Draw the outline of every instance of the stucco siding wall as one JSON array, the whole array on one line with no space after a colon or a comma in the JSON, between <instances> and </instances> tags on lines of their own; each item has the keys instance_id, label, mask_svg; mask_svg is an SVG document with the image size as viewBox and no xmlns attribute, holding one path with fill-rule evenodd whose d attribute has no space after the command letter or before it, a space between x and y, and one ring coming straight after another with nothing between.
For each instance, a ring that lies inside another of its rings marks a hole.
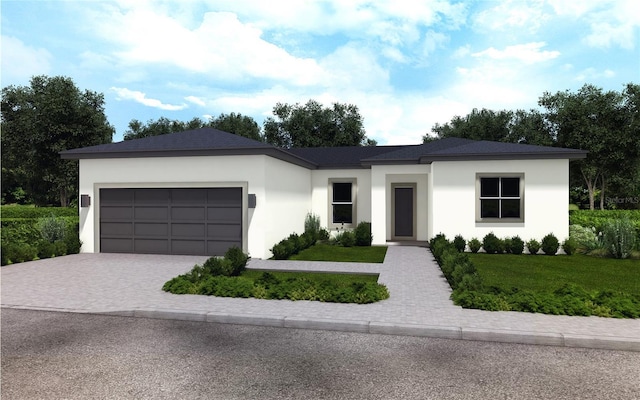
<instances>
[{"instance_id":1,"label":"stucco siding wall","mask_svg":"<svg viewBox=\"0 0 640 400\"><path fill-rule=\"evenodd\" d=\"M347 169L343 170L335 169L328 169L324 170L311 170L311 211L320 217L321 226L327 228L330 222L329 209L329 180L342 178L349 179L356 179L356 223L363 221L371 222L371 170L367 169Z\"/></svg>"},{"instance_id":2,"label":"stucco siding wall","mask_svg":"<svg viewBox=\"0 0 640 400\"><path fill-rule=\"evenodd\" d=\"M251 256L260 258L271 256L267 248L270 244L274 224L278 225L282 230L293 231L295 227L292 220L285 218L274 222L277 212L281 212L283 206L267 202L266 188L269 180L276 180L281 176L287 180L292 173L295 179L291 179L291 186L305 186L304 179L305 173L291 172L306 169L294 165L282 163L289 168L278 167L267 156L257 155L253 156L177 157L106 159L80 159L80 179L79 186L80 194L91 194L92 202L90 208L80 208L80 238L83 242L82 252L99 252L99 188L136 187L214 187L228 186L243 187L243 198L245 226L244 239L246 250ZM246 202L248 193L256 194L257 204L256 209L248 209ZM308 172L306 172L306 187L308 188ZM275 200L284 196L275 195Z\"/></svg>"},{"instance_id":3,"label":"stucco siding wall","mask_svg":"<svg viewBox=\"0 0 640 400\"><path fill-rule=\"evenodd\" d=\"M275 244L295 232L299 234L304 233L304 222L306 215L311 209L311 170L269 157L266 157L265 166L265 191L262 207L267 209L264 215L264 223L260 225L264 231L264 241L263 246L266 251L262 257L267 258L273 256L268 250ZM259 201L255 211L260 209L261 205Z\"/></svg>"},{"instance_id":4,"label":"stucco siding wall","mask_svg":"<svg viewBox=\"0 0 640 400\"><path fill-rule=\"evenodd\" d=\"M460 233L467 240L475 237L481 240L488 233L492 231L500 238L518 235L524 240L535 239L539 240L545 235L551 232L562 241L568 236L568 209L569 189L568 160L522 160L512 161L433 162L432 167L432 181L429 238L439 233L445 233L449 239ZM524 223L488 223L476 222L476 173L524 173Z\"/></svg>"},{"instance_id":5,"label":"stucco siding wall","mask_svg":"<svg viewBox=\"0 0 640 400\"><path fill-rule=\"evenodd\" d=\"M372 224L373 244L385 244L387 240L392 240L392 184L399 183L416 183L416 240L427 240L428 234L427 226L428 220L428 179L431 169L430 165L423 164L421 165L374 165L371 170L372 180Z\"/></svg>"}]
</instances>

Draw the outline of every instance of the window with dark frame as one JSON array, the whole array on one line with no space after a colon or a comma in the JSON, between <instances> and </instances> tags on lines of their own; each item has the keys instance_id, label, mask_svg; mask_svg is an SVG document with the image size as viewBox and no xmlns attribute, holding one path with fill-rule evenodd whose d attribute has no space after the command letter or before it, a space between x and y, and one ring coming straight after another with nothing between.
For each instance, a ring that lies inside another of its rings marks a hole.
<instances>
[{"instance_id":1,"label":"window with dark frame","mask_svg":"<svg viewBox=\"0 0 640 400\"><path fill-rule=\"evenodd\" d=\"M521 189L520 185L521 181L520 177L480 177L480 219L522 219L522 206Z\"/></svg>"},{"instance_id":2,"label":"window with dark frame","mask_svg":"<svg viewBox=\"0 0 640 400\"><path fill-rule=\"evenodd\" d=\"M332 222L335 224L353 224L353 182L332 182Z\"/></svg>"}]
</instances>

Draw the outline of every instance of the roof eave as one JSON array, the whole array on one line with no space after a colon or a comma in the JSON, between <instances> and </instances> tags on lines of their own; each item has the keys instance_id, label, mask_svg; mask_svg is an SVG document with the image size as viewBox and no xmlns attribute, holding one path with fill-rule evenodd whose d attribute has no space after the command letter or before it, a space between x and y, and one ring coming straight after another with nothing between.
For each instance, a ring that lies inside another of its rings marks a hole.
<instances>
[{"instance_id":1,"label":"roof eave","mask_svg":"<svg viewBox=\"0 0 640 400\"><path fill-rule=\"evenodd\" d=\"M536 159L540 160L557 159L567 159L571 160L576 159L584 159L587 155L587 151L582 151L578 152L566 152L544 153L538 153L534 152L530 153L502 153L486 154L480 153L476 154L440 155L426 155L420 158L420 163L430 163L434 161L465 161L488 160L532 160Z\"/></svg>"}]
</instances>

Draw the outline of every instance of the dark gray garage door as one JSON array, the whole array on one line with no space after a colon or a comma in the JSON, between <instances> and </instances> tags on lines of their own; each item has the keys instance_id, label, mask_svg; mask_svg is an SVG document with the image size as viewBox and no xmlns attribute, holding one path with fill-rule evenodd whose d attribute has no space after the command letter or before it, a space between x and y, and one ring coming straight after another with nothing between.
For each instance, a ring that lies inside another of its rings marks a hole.
<instances>
[{"instance_id":1,"label":"dark gray garage door","mask_svg":"<svg viewBox=\"0 0 640 400\"><path fill-rule=\"evenodd\" d=\"M200 255L223 255L229 247L236 246L242 248L242 188L151 188L147 189L100 189L100 248L103 253L138 253Z\"/></svg>"}]
</instances>

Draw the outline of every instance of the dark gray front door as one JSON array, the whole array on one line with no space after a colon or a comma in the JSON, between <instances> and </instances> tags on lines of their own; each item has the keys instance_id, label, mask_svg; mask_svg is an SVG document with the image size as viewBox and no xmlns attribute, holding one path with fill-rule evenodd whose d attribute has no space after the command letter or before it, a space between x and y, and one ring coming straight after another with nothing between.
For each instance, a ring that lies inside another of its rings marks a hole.
<instances>
[{"instance_id":1,"label":"dark gray front door","mask_svg":"<svg viewBox=\"0 0 640 400\"><path fill-rule=\"evenodd\" d=\"M150 188L132 189L100 189L100 251L107 253L141 253L197 255L223 255L229 247L236 246L242 248L242 188Z\"/></svg>"},{"instance_id":2,"label":"dark gray front door","mask_svg":"<svg viewBox=\"0 0 640 400\"><path fill-rule=\"evenodd\" d=\"M414 235L414 187L394 187L394 237L403 237L412 238Z\"/></svg>"}]
</instances>

